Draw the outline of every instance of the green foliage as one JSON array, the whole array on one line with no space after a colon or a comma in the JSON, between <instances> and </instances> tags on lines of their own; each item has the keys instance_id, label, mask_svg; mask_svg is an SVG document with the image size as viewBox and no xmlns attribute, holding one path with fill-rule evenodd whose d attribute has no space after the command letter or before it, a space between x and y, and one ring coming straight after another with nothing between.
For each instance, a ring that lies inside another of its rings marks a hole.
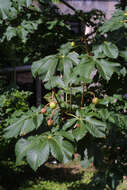
<instances>
[{"instance_id":1,"label":"green foliage","mask_svg":"<svg viewBox=\"0 0 127 190\"><path fill-rule=\"evenodd\" d=\"M67 37L71 36L70 26L66 24L63 17L59 13L56 7L51 5L51 1L42 1L34 2L30 0L16 1L18 0L5 0L4 3L0 1L0 25L1 31L0 40L1 58L2 56L1 62L1 66L11 65L12 66L25 64L29 64L35 60L39 59L39 58L49 54L54 51L51 46L58 48L59 44L63 43ZM45 48L48 50L45 52Z\"/></svg>"},{"instance_id":2,"label":"green foliage","mask_svg":"<svg viewBox=\"0 0 127 190\"><path fill-rule=\"evenodd\" d=\"M0 108L6 111L4 112L8 114L11 113L12 113L17 110L21 110L24 111L28 110L28 105L27 100L28 96L29 96L33 93L29 92L21 91L13 89L12 89L8 91L7 91L2 94L1 93L0 100L1 103Z\"/></svg>"},{"instance_id":3,"label":"green foliage","mask_svg":"<svg viewBox=\"0 0 127 190\"><path fill-rule=\"evenodd\" d=\"M5 128L6 127L11 124L15 122L16 121L18 121L22 114L23 115L29 109L28 98L32 93L27 91L20 91L15 89L11 89L11 90L6 91L0 95L0 129L0 145L1 149L8 144L3 137L3 132Z\"/></svg>"},{"instance_id":4,"label":"green foliage","mask_svg":"<svg viewBox=\"0 0 127 190\"><path fill-rule=\"evenodd\" d=\"M121 141L116 142L116 136L119 134L118 140L126 139L127 123L127 118L126 87L126 62L127 58L126 54L127 48L126 13L121 10L117 10L114 14L112 18L107 21L98 28L99 24L92 22L93 18L103 21L101 13L96 11L84 16L81 11L76 12L77 20L82 27L83 22L97 30L95 36L91 39L82 32L82 37L76 37L72 35L70 30L65 21L65 17L61 17L55 8L50 6L49 2L39 1L41 5L45 7L42 12L38 7L31 5L31 1L18 1L16 5L14 0L8 9L12 7L16 9L17 15L21 14L21 18L18 22L17 18L11 18L7 15L1 18L9 20L6 25L3 21L4 30L1 36L1 43L13 44L10 49L13 50L16 43L17 53L23 48L22 56L26 55L26 60L32 61L32 73L35 78L39 77L42 81L45 87L49 92L43 96L46 102L38 108L32 108L28 111L24 104L22 105L19 95L16 107L17 111L7 127L4 131L4 137L8 139L13 138L18 138L15 149L17 164L21 164L24 159L27 161L31 168L35 171L43 164L47 161L50 155L60 162L66 163L73 158L74 152L78 152L81 157L81 162L84 167L88 167L93 162L97 168L100 168L106 171L104 179L112 189L116 188L116 184L113 168L116 162L109 149L109 145L115 155L117 146L122 149ZM111 162L108 167L105 160L110 155ZM11 106L11 110L6 109L7 113L14 112L11 103L6 104ZM24 106L25 114L20 114L20 106ZM121 169L126 162L126 159L122 159ZM50 102L54 103L55 107L50 107ZM121 161L118 155L117 162ZM52 40L53 44L50 44L50 39ZM92 101L95 98L97 102ZM46 42L49 41L47 47ZM49 15L50 11L53 14Z\"/></svg>"},{"instance_id":5,"label":"green foliage","mask_svg":"<svg viewBox=\"0 0 127 190\"><path fill-rule=\"evenodd\" d=\"M63 141L63 137L59 135L60 136L51 136L51 134L47 134L49 133L46 134L42 136L33 137L29 137L27 140L22 138L17 142L15 150L16 151L17 159L17 164L20 164L24 156L26 156L26 159L29 164L33 170L34 168L35 172L38 168L39 167L46 162L48 158L50 153L58 160L61 162L63 161L65 163L71 159L73 152L74 154L73 146L68 142L64 140Z\"/></svg>"},{"instance_id":6,"label":"green foliage","mask_svg":"<svg viewBox=\"0 0 127 190\"><path fill-rule=\"evenodd\" d=\"M113 32L112 31L120 29L121 27L125 27L125 25L124 21L126 18L125 14L124 16L124 11L120 10L116 10L116 11L113 15L111 19L104 23L104 25L99 29L102 34L109 32Z\"/></svg>"},{"instance_id":7,"label":"green foliage","mask_svg":"<svg viewBox=\"0 0 127 190\"><path fill-rule=\"evenodd\" d=\"M34 129L38 129L38 126L39 128L43 120L43 115L38 113L41 110L32 109L34 110L29 111L25 113L25 117L24 115L19 119L17 121L13 121L16 122L9 127L4 130L6 131L5 136L6 138L17 137L18 135L22 136L34 130ZM16 127L17 126L19 127Z\"/></svg>"}]
</instances>

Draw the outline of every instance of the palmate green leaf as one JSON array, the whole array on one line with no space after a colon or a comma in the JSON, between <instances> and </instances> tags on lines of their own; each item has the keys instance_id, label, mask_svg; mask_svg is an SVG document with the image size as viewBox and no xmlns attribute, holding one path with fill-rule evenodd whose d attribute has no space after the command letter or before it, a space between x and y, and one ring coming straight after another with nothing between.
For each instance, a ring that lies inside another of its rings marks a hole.
<instances>
[{"instance_id":1,"label":"palmate green leaf","mask_svg":"<svg viewBox=\"0 0 127 190\"><path fill-rule=\"evenodd\" d=\"M69 53L67 57L73 62L73 63L78 65L80 60L79 59L79 54L75 52L70 52L72 53Z\"/></svg>"},{"instance_id":2,"label":"palmate green leaf","mask_svg":"<svg viewBox=\"0 0 127 190\"><path fill-rule=\"evenodd\" d=\"M64 140L62 144L62 149L63 159L63 163L66 163L71 160L74 153L74 149L73 145L69 142Z\"/></svg>"},{"instance_id":3,"label":"palmate green leaf","mask_svg":"<svg viewBox=\"0 0 127 190\"><path fill-rule=\"evenodd\" d=\"M103 51L106 56L110 58L114 58L114 59L118 57L118 53L119 53L118 49L116 45L110 42L105 41L103 45L102 46Z\"/></svg>"},{"instance_id":4,"label":"palmate green leaf","mask_svg":"<svg viewBox=\"0 0 127 190\"><path fill-rule=\"evenodd\" d=\"M51 78L54 74L56 70L57 63L57 59L52 60L52 63L51 63L49 68L47 72L43 81L46 82L49 80L51 80Z\"/></svg>"},{"instance_id":5,"label":"palmate green leaf","mask_svg":"<svg viewBox=\"0 0 127 190\"><path fill-rule=\"evenodd\" d=\"M78 56L80 56L76 53L70 53L64 56L65 57L60 56L59 63L59 68L62 73L63 71L63 76L64 80L69 81L70 79L70 75L71 77L72 70L75 64L76 66L79 62Z\"/></svg>"},{"instance_id":6,"label":"palmate green leaf","mask_svg":"<svg viewBox=\"0 0 127 190\"><path fill-rule=\"evenodd\" d=\"M105 122L100 121L89 116L85 118L86 124L85 122L85 127L89 132L89 133L95 137L99 138L103 138L105 135L105 131L107 126Z\"/></svg>"},{"instance_id":7,"label":"palmate green leaf","mask_svg":"<svg viewBox=\"0 0 127 190\"><path fill-rule=\"evenodd\" d=\"M113 124L117 123L119 126L118 121L116 121L116 116L114 112L109 112L109 110L107 109L99 109L98 112L103 121L107 121L111 123L110 124L112 123ZM110 126L110 125L109 124L109 126Z\"/></svg>"},{"instance_id":8,"label":"palmate green leaf","mask_svg":"<svg viewBox=\"0 0 127 190\"><path fill-rule=\"evenodd\" d=\"M83 62L83 61L82 59L81 63L78 64L76 68L75 66L74 73L74 77L76 75L78 77L79 81L82 81L86 83L90 83L92 81L91 78L91 74L93 70L94 72L95 64L94 60L90 60L90 62Z\"/></svg>"},{"instance_id":9,"label":"palmate green leaf","mask_svg":"<svg viewBox=\"0 0 127 190\"><path fill-rule=\"evenodd\" d=\"M72 130L68 131L65 131L63 130L59 132L60 135L69 140L73 142L74 141L74 137L72 133Z\"/></svg>"},{"instance_id":10,"label":"palmate green leaf","mask_svg":"<svg viewBox=\"0 0 127 190\"><path fill-rule=\"evenodd\" d=\"M57 83L53 81L54 73L55 75L56 71L60 71L63 75L63 77L67 82L70 78L70 76L72 72L73 66L78 64L79 63L78 54L76 53L69 53L69 52L72 48L71 43L69 42L70 43L64 44L60 47L59 54L48 56L40 60L33 63L32 66L32 73L34 77L39 76L42 81L47 83L48 81L48 84L46 84L46 88L50 89L53 85L53 88L56 84Z\"/></svg>"},{"instance_id":11,"label":"palmate green leaf","mask_svg":"<svg viewBox=\"0 0 127 190\"><path fill-rule=\"evenodd\" d=\"M43 120L43 116L40 112L39 114L39 110L36 110L31 112L26 113L26 116L23 115L20 119L5 129L4 132L5 132L4 137L7 138L17 137L18 135L23 136L32 131L36 129L38 129L38 126L39 128Z\"/></svg>"},{"instance_id":12,"label":"palmate green leaf","mask_svg":"<svg viewBox=\"0 0 127 190\"><path fill-rule=\"evenodd\" d=\"M37 75L43 74L47 72L50 64L50 62L48 62L48 58L49 60L51 56L49 57L44 58L46 59L42 59L38 61L33 62L31 69L32 73L32 74L35 78Z\"/></svg>"},{"instance_id":13,"label":"palmate green leaf","mask_svg":"<svg viewBox=\"0 0 127 190\"><path fill-rule=\"evenodd\" d=\"M103 51L103 44L93 47L93 49L92 53L93 53L95 58L105 58L106 56Z\"/></svg>"},{"instance_id":14,"label":"palmate green leaf","mask_svg":"<svg viewBox=\"0 0 127 190\"><path fill-rule=\"evenodd\" d=\"M77 120L76 118L71 118L73 119L68 119L67 121L63 126L63 130L66 130L74 125Z\"/></svg>"},{"instance_id":15,"label":"palmate green leaf","mask_svg":"<svg viewBox=\"0 0 127 190\"><path fill-rule=\"evenodd\" d=\"M62 152L62 161L63 163L67 163L68 161L72 160L72 157L74 153L74 149L73 145L69 142L63 139L63 137L58 134L59 135L55 137L55 138L59 144L61 148Z\"/></svg>"},{"instance_id":16,"label":"palmate green leaf","mask_svg":"<svg viewBox=\"0 0 127 190\"><path fill-rule=\"evenodd\" d=\"M58 76L51 76L49 80L47 81L46 82L44 85L46 89L50 89L49 90L55 87L64 89L65 91L65 89L68 90L66 89L70 90L70 87L69 89L68 85L70 81L70 78L69 80L67 76L66 80L65 78L62 78Z\"/></svg>"},{"instance_id":17,"label":"palmate green leaf","mask_svg":"<svg viewBox=\"0 0 127 190\"><path fill-rule=\"evenodd\" d=\"M68 57L65 57L63 60L63 71L64 77L67 81L68 80L71 74L72 70L73 67L72 62Z\"/></svg>"},{"instance_id":18,"label":"palmate green leaf","mask_svg":"<svg viewBox=\"0 0 127 190\"><path fill-rule=\"evenodd\" d=\"M43 136L32 136L27 139L22 139L24 138L19 139L15 146L16 160L17 164L20 164L23 158L26 157L26 159L32 169L35 171L43 164L46 162L50 154L52 154L52 156L61 162L63 162L65 163L72 159L72 155L74 154L74 149L73 145L69 142L65 140L63 140L63 138L60 134L56 136L52 136L52 134L46 134Z\"/></svg>"},{"instance_id":19,"label":"palmate green leaf","mask_svg":"<svg viewBox=\"0 0 127 190\"><path fill-rule=\"evenodd\" d=\"M115 106L116 102L120 101L124 100L123 99L122 95L113 94L115 95L111 96L107 96L102 99L99 100L99 104L106 105L108 105L110 102L110 104L114 104Z\"/></svg>"},{"instance_id":20,"label":"palmate green leaf","mask_svg":"<svg viewBox=\"0 0 127 190\"><path fill-rule=\"evenodd\" d=\"M70 51L70 50L74 48L72 46L70 41L69 43L68 41L68 43L61 45L60 49L59 50L60 54L63 55L67 55Z\"/></svg>"},{"instance_id":21,"label":"palmate green leaf","mask_svg":"<svg viewBox=\"0 0 127 190\"><path fill-rule=\"evenodd\" d=\"M100 60L98 60L96 65L100 75L105 79L108 81L109 81L113 73L119 71L120 65L121 64L112 62L102 59Z\"/></svg>"},{"instance_id":22,"label":"palmate green leaf","mask_svg":"<svg viewBox=\"0 0 127 190\"><path fill-rule=\"evenodd\" d=\"M86 127L85 126L84 122L83 121L79 121L81 122L77 122L79 123L79 127L77 127L77 128L73 130L73 133L74 137L76 140L77 141L81 140L87 133L88 131Z\"/></svg>"},{"instance_id":23,"label":"palmate green leaf","mask_svg":"<svg viewBox=\"0 0 127 190\"><path fill-rule=\"evenodd\" d=\"M34 144L31 149L27 151L26 156L27 161L33 170L36 171L38 168L39 167L46 162L49 156L49 146L48 139L46 140L41 141L41 139L36 145L36 141Z\"/></svg>"},{"instance_id":24,"label":"palmate green leaf","mask_svg":"<svg viewBox=\"0 0 127 190\"><path fill-rule=\"evenodd\" d=\"M62 81L58 79L60 77L53 76L51 77L50 78L47 82L46 80L46 83L44 85L45 88L49 90L53 89L51 88L60 87L61 89L60 85L61 83L58 84L58 81ZM41 79L42 79L42 78L41 77Z\"/></svg>"},{"instance_id":25,"label":"palmate green leaf","mask_svg":"<svg viewBox=\"0 0 127 190\"><path fill-rule=\"evenodd\" d=\"M101 120L102 118L104 122L105 121L109 118L111 114L108 110L109 109L99 109L98 112L101 118Z\"/></svg>"},{"instance_id":26,"label":"palmate green leaf","mask_svg":"<svg viewBox=\"0 0 127 190\"><path fill-rule=\"evenodd\" d=\"M50 148L51 153L55 159L56 158L58 161L62 162L63 160L62 148L61 147L58 140L54 137L53 137L48 140Z\"/></svg>"},{"instance_id":27,"label":"palmate green leaf","mask_svg":"<svg viewBox=\"0 0 127 190\"><path fill-rule=\"evenodd\" d=\"M109 32L111 32L117 30L122 27L124 26L124 21L123 23L124 19L124 11L120 10L119 10L115 11L115 12L112 17L103 24L102 27L99 28L99 30L101 33L102 34Z\"/></svg>"},{"instance_id":28,"label":"palmate green leaf","mask_svg":"<svg viewBox=\"0 0 127 190\"><path fill-rule=\"evenodd\" d=\"M31 168L35 171L36 171L38 167L39 167L44 163L47 161L49 154L49 149L48 138L46 137L44 138L40 136L38 137L39 136L32 137L32 136L27 139L24 139L22 138L17 142L15 147L16 159L17 164L20 164L22 159L25 157Z\"/></svg>"},{"instance_id":29,"label":"palmate green leaf","mask_svg":"<svg viewBox=\"0 0 127 190\"><path fill-rule=\"evenodd\" d=\"M22 139L18 140L15 146L16 161L17 164L20 164L22 160L26 155L27 149L28 151L31 146L31 142L25 139L21 138Z\"/></svg>"},{"instance_id":30,"label":"palmate green leaf","mask_svg":"<svg viewBox=\"0 0 127 190\"><path fill-rule=\"evenodd\" d=\"M55 78L54 82L55 80L56 85L58 88L62 88L62 89L66 88L66 84L65 83L61 77L58 76L53 78Z\"/></svg>"},{"instance_id":31,"label":"palmate green leaf","mask_svg":"<svg viewBox=\"0 0 127 190\"><path fill-rule=\"evenodd\" d=\"M50 55L52 56L47 56L44 58L40 60L35 62L32 64L32 68L30 69L32 69L32 73L35 78L37 75L40 76L41 79L46 81L47 80L51 77L52 77L55 71L56 65L58 64L58 60L56 56L57 55Z\"/></svg>"}]
</instances>

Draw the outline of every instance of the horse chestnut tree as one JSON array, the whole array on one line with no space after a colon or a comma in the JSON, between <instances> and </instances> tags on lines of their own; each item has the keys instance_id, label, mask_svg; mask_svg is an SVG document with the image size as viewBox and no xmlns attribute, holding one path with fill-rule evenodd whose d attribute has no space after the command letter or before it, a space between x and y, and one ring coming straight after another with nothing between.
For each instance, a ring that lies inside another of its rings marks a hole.
<instances>
[{"instance_id":1,"label":"horse chestnut tree","mask_svg":"<svg viewBox=\"0 0 127 190\"><path fill-rule=\"evenodd\" d=\"M96 165L100 163L101 167L105 164L105 152L104 147L108 147L114 138L108 141L112 134L116 134L126 135L127 123L127 107L126 98L123 96L126 91L125 87L127 70L126 71L127 53L127 30L126 15L124 11L117 9L112 18L107 21L98 28L95 35L91 41L88 35L83 34L82 38L71 40L59 47L54 54L44 57L32 63L32 73L34 78L39 77L48 91L49 101L47 100L46 105L42 105L38 108L33 107L19 119L11 125L6 128L4 136L6 138L17 138L17 142L15 147L16 159L17 164L20 164L23 159L26 159L32 169L36 171L39 167L47 161L49 156L51 155L60 162L65 163L73 159L75 152L80 154L81 162L84 167L87 167L92 162ZM115 138L115 140L119 140L119 138Z\"/></svg>"}]
</instances>

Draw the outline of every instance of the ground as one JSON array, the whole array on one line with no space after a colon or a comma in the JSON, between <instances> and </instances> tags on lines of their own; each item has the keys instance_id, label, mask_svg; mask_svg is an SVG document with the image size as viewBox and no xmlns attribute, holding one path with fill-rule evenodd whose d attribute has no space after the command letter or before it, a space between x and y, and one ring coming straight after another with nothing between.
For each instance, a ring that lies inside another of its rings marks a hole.
<instances>
[{"instance_id":1,"label":"ground","mask_svg":"<svg viewBox=\"0 0 127 190\"><path fill-rule=\"evenodd\" d=\"M47 163L39 169L35 174L24 162L23 166L17 168L13 165L15 164L10 161L8 166L7 164L8 163L3 161L1 164L0 181L0 190L53 190L102 190L102 187L98 182L98 178L97 176L98 171L92 166L87 169L82 169L80 164L78 161L74 161L65 165L63 164L53 164ZM127 190L127 181L126 177L124 177L124 181L120 183L120 184L117 188L117 190ZM107 187L103 190L110 190L107 185Z\"/></svg>"}]
</instances>

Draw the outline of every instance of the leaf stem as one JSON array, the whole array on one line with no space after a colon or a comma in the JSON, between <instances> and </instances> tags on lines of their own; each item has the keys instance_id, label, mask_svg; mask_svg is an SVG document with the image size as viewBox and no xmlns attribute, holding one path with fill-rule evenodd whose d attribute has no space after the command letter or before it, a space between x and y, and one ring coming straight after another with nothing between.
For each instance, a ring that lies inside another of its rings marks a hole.
<instances>
[{"instance_id":1,"label":"leaf stem","mask_svg":"<svg viewBox=\"0 0 127 190\"><path fill-rule=\"evenodd\" d=\"M70 112L72 109L72 87L70 85Z\"/></svg>"},{"instance_id":2,"label":"leaf stem","mask_svg":"<svg viewBox=\"0 0 127 190\"><path fill-rule=\"evenodd\" d=\"M68 103L68 95L66 91L65 98L65 102Z\"/></svg>"},{"instance_id":3,"label":"leaf stem","mask_svg":"<svg viewBox=\"0 0 127 190\"><path fill-rule=\"evenodd\" d=\"M58 104L60 109L62 110L62 108L59 101L58 100L58 99L55 93L55 89L53 89L54 95L55 98Z\"/></svg>"},{"instance_id":4,"label":"leaf stem","mask_svg":"<svg viewBox=\"0 0 127 190\"><path fill-rule=\"evenodd\" d=\"M65 114L73 117L77 119L78 120L79 120L81 119L76 116L70 113L65 112Z\"/></svg>"},{"instance_id":5,"label":"leaf stem","mask_svg":"<svg viewBox=\"0 0 127 190\"><path fill-rule=\"evenodd\" d=\"M85 84L83 82L82 87L82 91L81 104L81 108L84 104L84 94L85 88Z\"/></svg>"},{"instance_id":6,"label":"leaf stem","mask_svg":"<svg viewBox=\"0 0 127 190\"><path fill-rule=\"evenodd\" d=\"M57 109L54 109L50 117L51 120L54 114L55 114L56 110L60 109L59 108L55 108Z\"/></svg>"},{"instance_id":7,"label":"leaf stem","mask_svg":"<svg viewBox=\"0 0 127 190\"><path fill-rule=\"evenodd\" d=\"M85 47L85 49L87 54L90 55L89 51L88 44L86 37L84 37Z\"/></svg>"}]
</instances>

